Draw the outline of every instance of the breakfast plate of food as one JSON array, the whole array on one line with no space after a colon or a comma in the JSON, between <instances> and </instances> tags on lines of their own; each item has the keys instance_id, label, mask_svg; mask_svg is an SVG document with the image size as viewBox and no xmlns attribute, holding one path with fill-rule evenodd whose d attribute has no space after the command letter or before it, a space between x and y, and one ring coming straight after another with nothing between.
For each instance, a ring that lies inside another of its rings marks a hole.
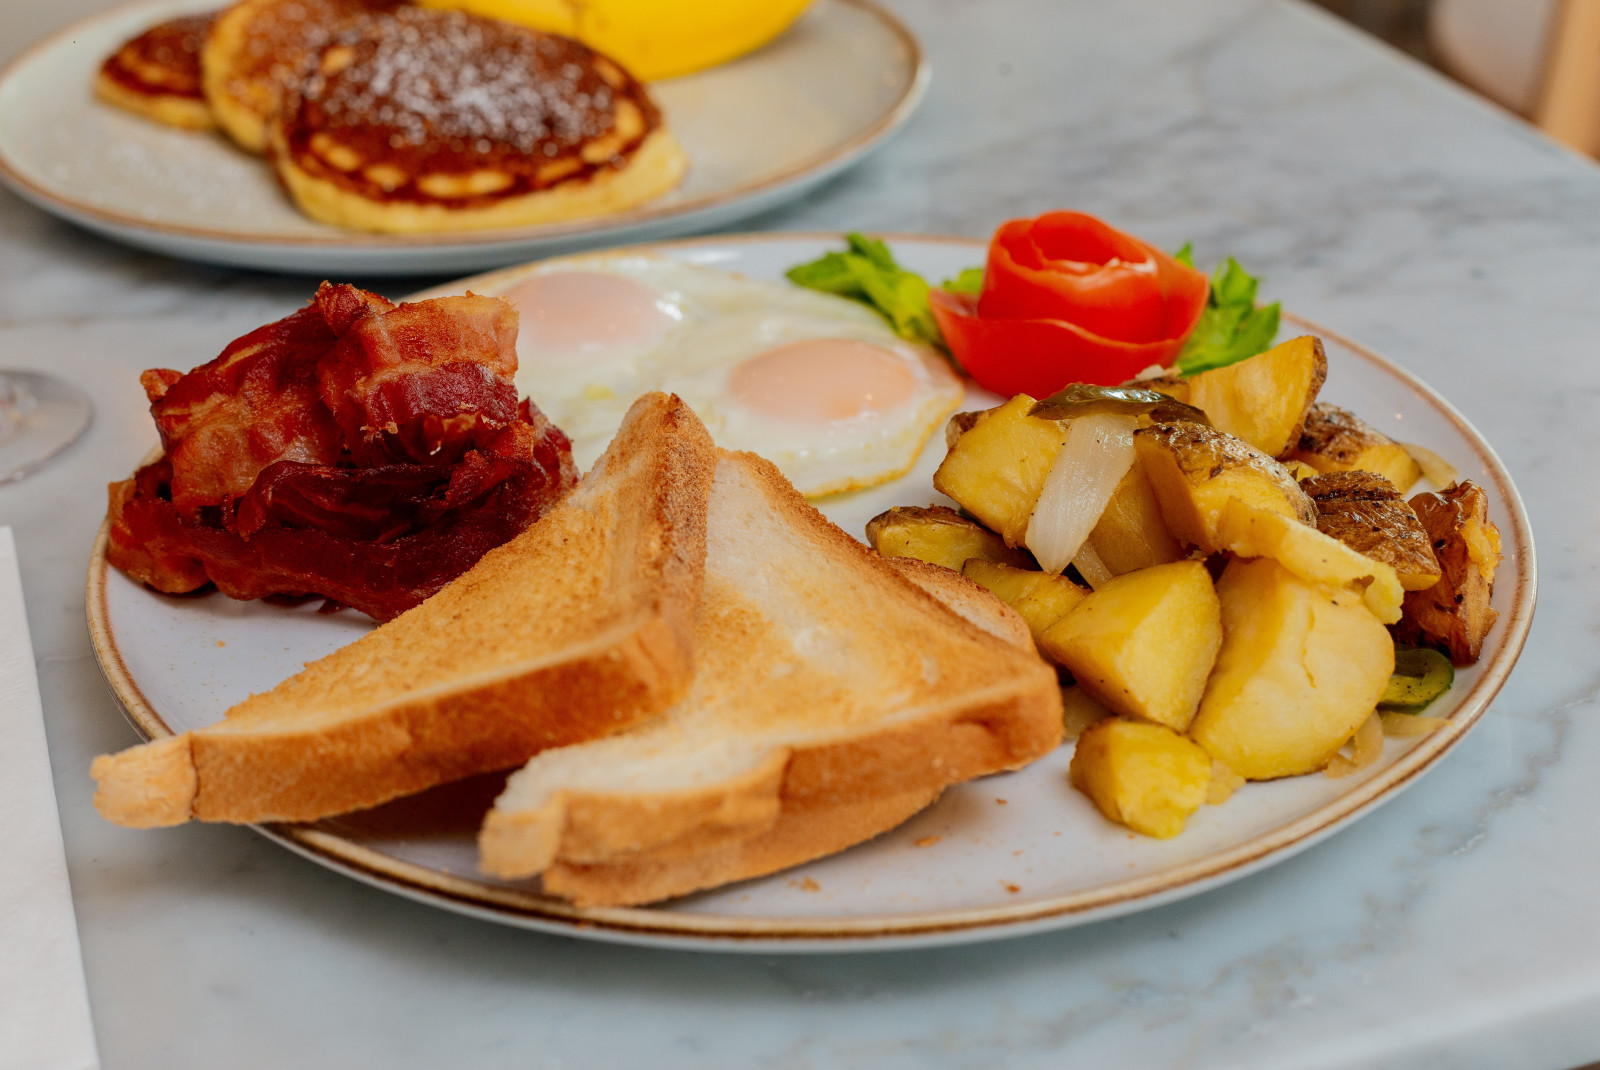
<instances>
[{"instance_id":1,"label":"breakfast plate of food","mask_svg":"<svg viewBox=\"0 0 1600 1070\"><path fill-rule=\"evenodd\" d=\"M34 205L105 236L168 255L267 270L384 275L476 270L575 247L662 237L722 226L800 195L872 151L911 115L926 88L930 70L909 30L870 0L821 0L749 6L689 5L660 27L662 8L623 0L573 7L494 0L430 0L421 6L384 0L242 0L230 6L187 0L142 0L80 21L22 54L0 76L0 180Z\"/></svg>"},{"instance_id":2,"label":"breakfast plate of food","mask_svg":"<svg viewBox=\"0 0 1600 1070\"><path fill-rule=\"evenodd\" d=\"M542 261L441 286L397 304L352 286L324 283L303 309L175 370L142 375L162 444L115 485L88 575L92 643L116 698L146 742L95 761L96 806L112 822L146 829L200 820L245 824L311 860L394 893L505 924L602 940L709 950L820 951L932 946L1040 932L1145 909L1221 885L1289 857L1395 797L1464 738L1511 672L1533 618L1533 541L1517 491L1489 444L1436 392L1384 357L1258 300L1256 280L1230 258L1211 275L1089 217L1064 211L1004 224L990 243L915 236L764 234L664 243Z\"/></svg>"}]
</instances>

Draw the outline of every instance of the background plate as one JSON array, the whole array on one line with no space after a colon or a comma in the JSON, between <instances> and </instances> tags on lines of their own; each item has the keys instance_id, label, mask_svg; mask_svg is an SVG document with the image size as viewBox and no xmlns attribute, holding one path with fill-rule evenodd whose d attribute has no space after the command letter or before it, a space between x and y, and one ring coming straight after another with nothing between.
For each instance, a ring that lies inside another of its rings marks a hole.
<instances>
[{"instance_id":1,"label":"background plate","mask_svg":"<svg viewBox=\"0 0 1600 1070\"><path fill-rule=\"evenodd\" d=\"M371 235L320 225L297 212L262 160L237 150L219 134L198 134L167 128L96 101L90 87L99 64L121 41L174 14L223 6L220 0L148 0L78 22L20 55L0 77L0 176L15 192L47 211L113 239L174 256L243 267L307 273L389 275L476 270L585 246L685 234L721 226L799 196L862 157L909 118L925 90L930 71L915 39L899 21L866 0L819 0L794 27L770 44L731 63L652 85L670 126L690 157L689 173L680 188L632 211L603 218L515 229L408 236Z\"/></svg>"},{"instance_id":2,"label":"background plate","mask_svg":"<svg viewBox=\"0 0 1600 1070\"><path fill-rule=\"evenodd\" d=\"M1285 859L1398 793L1448 751L1480 717L1509 674L1531 624L1535 594L1534 550L1526 515L1511 479L1487 443L1438 394L1387 360L1320 328L1286 315L1285 332L1314 331L1327 345L1330 372L1323 398L1352 409L1392 437L1431 446L1486 489L1506 553L1492 602L1500 615L1477 666L1458 671L1453 690L1428 713L1450 717L1450 727L1416 740L1388 740L1380 762L1345 780L1313 776L1245 786L1225 806L1201 808L1180 838L1164 842L1138 836L1106 821L1067 782L1070 744L1023 770L960 785L900 828L846 852L778 874L648 908L581 910L539 895L536 882L497 882L476 875L474 833L502 778L481 777L370 811L305 826L263 826L259 831L319 863L399 894L489 920L587 938L708 950L786 951L865 950L958 943L1066 927L1150 907L1200 892ZM105 566L103 532L89 567L88 612L93 645L115 695L142 734L153 736L203 726L250 693L263 690L367 630L371 622L350 611L329 615L223 598L165 598ZM656 245L654 252L776 281L787 267L841 244L838 235L755 235ZM936 440L909 475L890 484L820 501L824 513L859 538L868 518L891 505L940 501L930 479L944 452ZM983 246L964 241L888 236L896 255L934 280L982 262ZM517 278L517 268L441 288L492 294ZM994 397L969 389L967 408L986 407Z\"/></svg>"}]
</instances>

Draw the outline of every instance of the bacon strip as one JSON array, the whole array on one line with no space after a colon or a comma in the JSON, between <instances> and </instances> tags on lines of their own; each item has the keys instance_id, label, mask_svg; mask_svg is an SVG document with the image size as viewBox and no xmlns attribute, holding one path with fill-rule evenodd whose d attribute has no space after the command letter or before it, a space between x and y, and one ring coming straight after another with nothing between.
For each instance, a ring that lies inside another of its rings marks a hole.
<instances>
[{"instance_id":1,"label":"bacon strip","mask_svg":"<svg viewBox=\"0 0 1600 1070\"><path fill-rule=\"evenodd\" d=\"M211 583L233 598L321 595L385 620L417 604L547 512L578 480L568 439L530 403L514 399L516 313L502 301L468 296L398 306L353 287L323 284L311 306L232 342L218 358L186 374L156 368L141 376L166 450L160 460L110 488L110 562L161 591L184 594Z\"/></svg>"},{"instance_id":2,"label":"bacon strip","mask_svg":"<svg viewBox=\"0 0 1600 1070\"><path fill-rule=\"evenodd\" d=\"M173 463L172 500L182 515L195 520L202 508L245 493L265 467L281 459L328 465L340 460L342 435L318 392L317 364L339 340L323 311L325 293L329 305L366 310L392 307L385 299L350 286L324 284L314 305L251 332L229 344L218 357L185 375L158 368L141 375L166 455Z\"/></svg>"},{"instance_id":3,"label":"bacon strip","mask_svg":"<svg viewBox=\"0 0 1600 1070\"><path fill-rule=\"evenodd\" d=\"M387 313L355 319L336 347L317 364L321 395L342 430L346 446L359 463L378 464L396 460L423 463L450 463L455 457L516 418L517 400L515 388L517 313L506 301L470 295L403 305Z\"/></svg>"}]
</instances>

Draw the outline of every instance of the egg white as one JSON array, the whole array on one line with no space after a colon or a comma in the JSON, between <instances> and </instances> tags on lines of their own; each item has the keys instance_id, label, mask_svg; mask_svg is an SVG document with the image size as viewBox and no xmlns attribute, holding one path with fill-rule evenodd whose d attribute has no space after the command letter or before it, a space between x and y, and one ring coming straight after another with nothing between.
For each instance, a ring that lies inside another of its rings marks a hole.
<instances>
[{"instance_id":1,"label":"egg white","mask_svg":"<svg viewBox=\"0 0 1600 1070\"><path fill-rule=\"evenodd\" d=\"M632 402L642 394L656 389L679 394L704 421L719 447L752 451L774 462L805 496L814 497L876 485L904 474L913 465L927 440L962 400L962 383L936 351L901 340L875 312L857 302L784 283L757 281L737 274L647 254L601 254L548 261L496 283L491 292L503 293L537 276L561 272L603 272L635 280L653 289L666 328L645 345L612 345L580 356L547 354L520 345L516 384L572 439L575 460L585 471L603 452ZM910 398L890 408L825 423L783 419L749 409L730 391L729 378L743 360L791 343L826 337L868 342L902 362L914 383Z\"/></svg>"}]
</instances>

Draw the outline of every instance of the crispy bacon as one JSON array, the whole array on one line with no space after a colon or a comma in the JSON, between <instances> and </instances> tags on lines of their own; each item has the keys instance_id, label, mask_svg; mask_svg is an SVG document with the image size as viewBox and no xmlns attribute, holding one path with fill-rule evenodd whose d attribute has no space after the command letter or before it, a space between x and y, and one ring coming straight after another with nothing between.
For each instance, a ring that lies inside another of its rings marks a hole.
<instances>
[{"instance_id":1,"label":"crispy bacon","mask_svg":"<svg viewBox=\"0 0 1600 1070\"><path fill-rule=\"evenodd\" d=\"M355 319L336 347L317 365L322 396L344 434L345 443L358 463L377 464L393 461L445 464L515 419L517 404L515 385L517 314L502 300L470 295L402 305L390 312Z\"/></svg>"},{"instance_id":2,"label":"crispy bacon","mask_svg":"<svg viewBox=\"0 0 1600 1070\"><path fill-rule=\"evenodd\" d=\"M142 467L131 478L108 485L108 516L112 519L107 555L112 564L157 589L169 593L185 593L198 589L208 582L204 562L192 552L187 552L184 540L170 538L168 528L175 532L182 528L177 511L170 501L171 464L164 458L152 464ZM170 525L160 523L170 516Z\"/></svg>"},{"instance_id":3,"label":"crispy bacon","mask_svg":"<svg viewBox=\"0 0 1600 1070\"><path fill-rule=\"evenodd\" d=\"M473 565L483 554L518 534L542 515L577 479L566 437L546 420L543 429L520 418L502 431L489 449L469 452L451 468L397 465L375 470L333 469L289 463L262 493L270 499L253 519L261 525L247 536L227 524L188 522L160 492L169 469L163 460L141 470L133 479L112 487L113 520L108 558L121 569L167 593L188 593L210 581L231 598L250 599L280 594L326 596L384 621L420 603ZM377 472L372 482L329 474ZM139 486L155 488L155 494L137 492Z\"/></svg>"},{"instance_id":4,"label":"crispy bacon","mask_svg":"<svg viewBox=\"0 0 1600 1070\"><path fill-rule=\"evenodd\" d=\"M317 303L233 341L217 358L185 375L158 368L141 375L166 455L173 463L172 501L181 514L193 520L203 508L245 493L266 466L283 459L315 464L336 464L342 451L342 435L318 392L317 364L339 340L323 310L322 291L336 291L327 304L370 309L393 307L380 297L352 287L323 285Z\"/></svg>"},{"instance_id":5,"label":"crispy bacon","mask_svg":"<svg viewBox=\"0 0 1600 1070\"><path fill-rule=\"evenodd\" d=\"M419 603L545 513L577 482L569 440L530 403L515 402L515 312L500 301L469 296L395 307L372 293L324 283L311 306L233 342L217 359L186 375L156 368L141 376L166 449L163 458L110 488L110 562L161 591L184 594L211 582L234 598L321 595L385 620Z\"/></svg>"},{"instance_id":6,"label":"crispy bacon","mask_svg":"<svg viewBox=\"0 0 1600 1070\"><path fill-rule=\"evenodd\" d=\"M384 313L395 308L393 303L380 296L347 284L334 284L324 281L319 287L312 302L336 340L341 337L359 320L369 315Z\"/></svg>"},{"instance_id":7,"label":"crispy bacon","mask_svg":"<svg viewBox=\"0 0 1600 1070\"><path fill-rule=\"evenodd\" d=\"M358 540L388 541L427 525L421 518L428 504L439 501L450 480L450 468L413 465L392 465L361 469L283 461L266 468L248 493L238 500L236 513L223 524L246 540L268 526L290 529L311 529Z\"/></svg>"}]
</instances>

